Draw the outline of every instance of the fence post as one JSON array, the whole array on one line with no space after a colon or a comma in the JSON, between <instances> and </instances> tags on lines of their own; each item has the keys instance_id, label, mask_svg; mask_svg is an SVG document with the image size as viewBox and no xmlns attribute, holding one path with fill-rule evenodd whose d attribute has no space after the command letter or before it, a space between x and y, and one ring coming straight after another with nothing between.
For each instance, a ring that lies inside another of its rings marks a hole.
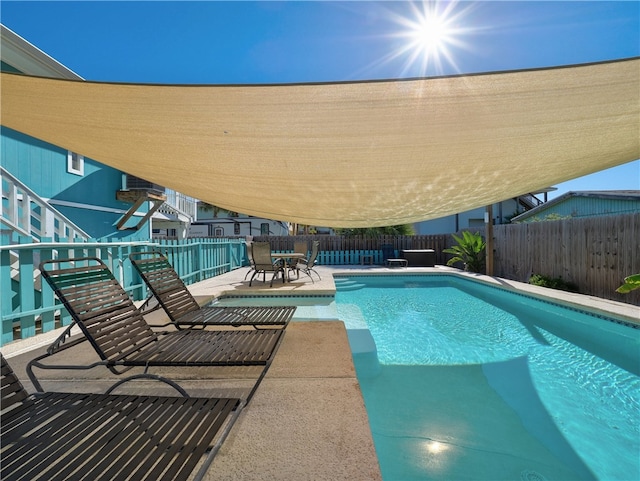
<instances>
[{"instance_id":1,"label":"fence post","mask_svg":"<svg viewBox=\"0 0 640 481\"><path fill-rule=\"evenodd\" d=\"M19 250L19 272L20 276L19 295L19 304L22 311L32 311L35 307L35 296L34 273L33 250ZM31 337L35 335L35 315L31 314L26 316L21 316L20 320L21 338ZM28 244L32 242L31 236L20 236L19 240L20 244Z\"/></svg>"},{"instance_id":2,"label":"fence post","mask_svg":"<svg viewBox=\"0 0 640 481\"><path fill-rule=\"evenodd\" d=\"M40 307L43 308L48 308L54 306L55 302L55 298L52 289L46 281L44 281L40 273L41 290ZM46 311L41 314L42 333L46 333L55 329L55 315L54 311ZM53 248L41 248L39 252L39 263L53 258ZM40 242L45 243L52 242L52 238L43 238Z\"/></svg>"},{"instance_id":3,"label":"fence post","mask_svg":"<svg viewBox=\"0 0 640 481\"><path fill-rule=\"evenodd\" d=\"M2 318L0 345L13 341L13 323L11 319L5 319L5 316L10 314L13 310L12 305L12 295L13 291L12 287L11 270L11 252L3 249L0 253L0 314Z\"/></svg>"}]
</instances>

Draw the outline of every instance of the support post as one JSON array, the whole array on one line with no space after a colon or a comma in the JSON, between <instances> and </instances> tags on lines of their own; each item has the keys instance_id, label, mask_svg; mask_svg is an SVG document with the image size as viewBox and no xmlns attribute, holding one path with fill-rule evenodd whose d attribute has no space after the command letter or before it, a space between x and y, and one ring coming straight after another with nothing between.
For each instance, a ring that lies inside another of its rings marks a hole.
<instances>
[{"instance_id":1,"label":"support post","mask_svg":"<svg viewBox=\"0 0 640 481\"><path fill-rule=\"evenodd\" d=\"M486 247L485 251L486 261L486 274L492 276L494 275L494 259L493 252L494 248L493 235L493 222L492 205L486 205L485 222L485 229Z\"/></svg>"}]
</instances>

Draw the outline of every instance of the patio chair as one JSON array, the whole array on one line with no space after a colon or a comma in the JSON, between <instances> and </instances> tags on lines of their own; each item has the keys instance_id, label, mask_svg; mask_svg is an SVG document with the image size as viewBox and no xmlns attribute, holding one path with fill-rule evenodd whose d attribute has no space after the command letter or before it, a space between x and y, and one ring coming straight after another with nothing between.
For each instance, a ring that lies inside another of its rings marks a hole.
<instances>
[{"instance_id":1,"label":"patio chair","mask_svg":"<svg viewBox=\"0 0 640 481\"><path fill-rule=\"evenodd\" d=\"M246 242L247 255L249 262L250 265L249 269L246 274L244 280L246 280L250 273L251 274L254 270L255 272L255 263L253 259L253 241L249 241L251 242Z\"/></svg>"},{"instance_id":2,"label":"patio chair","mask_svg":"<svg viewBox=\"0 0 640 481\"><path fill-rule=\"evenodd\" d=\"M313 284L314 280L311 274L312 272L316 274L321 281L321 278L317 271L314 268L316 261L318 253L319 245L319 241L314 241L312 244L312 251L310 257L307 259L299 259L296 265L296 269L298 272L298 277L300 271L310 277Z\"/></svg>"},{"instance_id":3,"label":"patio chair","mask_svg":"<svg viewBox=\"0 0 640 481\"><path fill-rule=\"evenodd\" d=\"M299 254L303 254L306 259L308 252L308 243L305 241L295 241L294 244L293 252ZM296 265L300 259L296 258L292 258L287 266L290 271L295 271L299 279L299 271L296 270Z\"/></svg>"},{"instance_id":4,"label":"patio chair","mask_svg":"<svg viewBox=\"0 0 640 481\"><path fill-rule=\"evenodd\" d=\"M115 374L121 374L134 367L143 367L145 373L127 377L117 384L122 384L130 379L144 377L161 380L175 386L171 380L148 373L150 367L169 366L193 367L198 366L262 366L261 372L247 398L248 403L270 366L284 334L284 329L240 330L206 330L154 331L145 321L141 313L104 263L99 258L77 258L45 261L40 264L40 271L74 321L48 349L46 353L32 360L27 366L27 372L38 392L43 390L33 371L34 367L41 369L90 369L102 365ZM80 343L87 339L101 360L88 365L43 364L41 360ZM71 330L76 325L84 335L70 340Z\"/></svg>"},{"instance_id":5,"label":"patio chair","mask_svg":"<svg viewBox=\"0 0 640 481\"><path fill-rule=\"evenodd\" d=\"M278 326L283 328L287 326L295 311L296 306L265 306L247 307L213 306L201 307L197 302L168 260L161 252L154 251L132 253L129 257L132 264L149 288L152 294L166 313L173 324L179 329L185 326L190 328L223 325L238 327L244 325L250 325L257 329L260 326Z\"/></svg>"},{"instance_id":6,"label":"patio chair","mask_svg":"<svg viewBox=\"0 0 640 481\"><path fill-rule=\"evenodd\" d=\"M4 357L0 354L1 378L1 453L0 478L4 480L114 480L118 479L173 480L202 479L241 411L243 406L241 399L223 398L202 398L48 392L29 395ZM196 467L200 467L194 478L190 478Z\"/></svg>"},{"instance_id":7,"label":"patio chair","mask_svg":"<svg viewBox=\"0 0 640 481\"><path fill-rule=\"evenodd\" d=\"M255 266L255 271L250 280L249 285L251 286L253 279L261 273L263 274L263 282L266 282L266 272L274 272L270 282L270 287L272 287L274 279L280 274L282 275L283 284L285 281L284 262L280 259L273 259L270 243L266 242L254 242L252 245L252 253Z\"/></svg>"},{"instance_id":8,"label":"patio chair","mask_svg":"<svg viewBox=\"0 0 640 481\"><path fill-rule=\"evenodd\" d=\"M395 251L395 250L392 244L383 244L379 246L382 253L382 262L383 266L388 264L388 259L392 258L396 258Z\"/></svg>"}]
</instances>

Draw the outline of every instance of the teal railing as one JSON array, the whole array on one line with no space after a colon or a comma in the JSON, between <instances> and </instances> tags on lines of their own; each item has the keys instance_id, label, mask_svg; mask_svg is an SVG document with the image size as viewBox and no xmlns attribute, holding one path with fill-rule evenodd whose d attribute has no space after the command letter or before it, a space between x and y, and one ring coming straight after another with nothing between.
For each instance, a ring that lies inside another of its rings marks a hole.
<instances>
[{"instance_id":1,"label":"teal railing","mask_svg":"<svg viewBox=\"0 0 640 481\"><path fill-rule=\"evenodd\" d=\"M145 250L159 250L165 254L186 284L192 284L233 270L247 264L245 243L240 239L213 238L127 242L118 243L93 240L70 242L47 242L33 243L30 236L19 237L17 244L0 246L0 347L19 339L24 339L71 324L70 316L58 302L48 284L42 281L38 266L44 260L77 257L98 257L111 269L115 277L134 300L143 300L146 295L146 289L128 259L130 253Z\"/></svg>"}]
</instances>

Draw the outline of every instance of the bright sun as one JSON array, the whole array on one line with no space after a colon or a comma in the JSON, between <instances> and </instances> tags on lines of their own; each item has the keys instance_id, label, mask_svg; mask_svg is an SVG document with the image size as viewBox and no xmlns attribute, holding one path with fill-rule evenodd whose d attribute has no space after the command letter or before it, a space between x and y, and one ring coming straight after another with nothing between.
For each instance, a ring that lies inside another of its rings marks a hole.
<instances>
[{"instance_id":1,"label":"bright sun","mask_svg":"<svg viewBox=\"0 0 640 481\"><path fill-rule=\"evenodd\" d=\"M445 61L457 69L453 56L452 47L464 47L460 37L464 31L456 25L465 11L456 7L457 1L431 1L427 2L411 3L411 12L407 15L395 15L395 22L401 25L401 31L394 35L403 39L402 46L392 54L390 58L406 57L405 72L419 68L420 75L426 75L429 70L433 70L437 73L441 73Z\"/></svg>"},{"instance_id":2,"label":"bright sun","mask_svg":"<svg viewBox=\"0 0 640 481\"><path fill-rule=\"evenodd\" d=\"M445 19L434 16L431 17L422 19L420 23L416 25L414 30L411 35L414 39L415 47L423 50L427 54L440 52L446 45L447 39L449 33Z\"/></svg>"}]
</instances>

